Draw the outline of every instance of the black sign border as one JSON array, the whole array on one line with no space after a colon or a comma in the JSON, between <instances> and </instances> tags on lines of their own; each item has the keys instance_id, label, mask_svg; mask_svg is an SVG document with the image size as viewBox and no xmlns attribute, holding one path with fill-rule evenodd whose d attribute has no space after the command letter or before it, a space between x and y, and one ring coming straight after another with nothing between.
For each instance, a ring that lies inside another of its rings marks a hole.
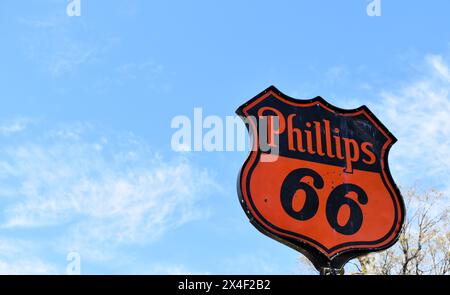
<instances>
[{"instance_id":1,"label":"black sign border","mask_svg":"<svg viewBox=\"0 0 450 295\"><path fill-rule=\"evenodd\" d=\"M350 260L359 256L373 252L385 250L397 242L404 223L405 213L405 208L403 199L400 191L394 181L390 172L388 161L388 157L390 149L397 139L375 115L364 105L354 109L342 109L330 104L320 96L310 99L304 99L300 100L284 94L272 85L239 107L236 112L246 123L246 116L244 112L245 108L269 92L273 93L288 101L298 104L302 104L321 103L336 113L347 114L352 114L356 112L365 111L383 132L389 136L391 140L385 151L385 155L383 160L384 171L387 178L398 199L400 209L394 201L396 219L401 219L394 223L389 234L388 234L379 241L366 242L366 245L377 244L390 237L397 224L401 224L394 238L388 243L380 247L347 249L337 253L330 258L314 247L304 242L294 239L272 233L269 229L258 221L248 208L241 190L241 186L243 182L242 177L243 171L248 164L253 153L257 153L256 157L247 175L251 175L251 171L258 164L261 151L251 151L246 159L239 172L237 182L237 188L239 201L250 222L263 234L284 244L298 251L308 258L319 271L325 268L340 269ZM317 244L317 242L307 237L300 235L302 239L307 240L313 243ZM339 248L356 243L342 243ZM249 181L245 181L246 188L249 193ZM250 134L251 132L249 124L245 125ZM399 208L402 216L396 216ZM393 199L396 198L388 188L390 194ZM383 181L387 188L386 180L382 177ZM265 220L264 216L257 216L261 218ZM355 244L362 244L365 242L359 242ZM252 202L250 196L248 201ZM333 248L328 251L333 252ZM257 210L254 211L259 214Z\"/></svg>"}]
</instances>

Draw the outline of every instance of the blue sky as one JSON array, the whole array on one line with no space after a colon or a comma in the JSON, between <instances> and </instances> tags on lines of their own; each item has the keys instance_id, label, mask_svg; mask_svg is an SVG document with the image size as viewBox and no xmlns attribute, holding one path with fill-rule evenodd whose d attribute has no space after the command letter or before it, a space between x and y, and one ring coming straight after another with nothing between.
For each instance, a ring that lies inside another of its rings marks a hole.
<instances>
[{"instance_id":1,"label":"blue sky","mask_svg":"<svg viewBox=\"0 0 450 295\"><path fill-rule=\"evenodd\" d=\"M262 235L249 224L237 200L235 185L238 171L247 156L247 152L179 153L171 150L171 120L178 115L193 116L194 107L202 107L204 115L232 116L238 106L272 84L293 97L308 98L320 95L339 107L352 108L366 104L399 139L390 155L391 172L401 187L435 188L448 193L450 170L450 21L448 15L450 2L443 0L427 2L382 0L382 16L370 18L366 13L367 0L337 1L215 1L81 0L81 17L67 17L65 0L0 1L0 273L65 273L67 252L76 251L81 255L82 274L185 273L233 274L294 274L312 272L301 264L296 252Z\"/></svg>"}]
</instances>

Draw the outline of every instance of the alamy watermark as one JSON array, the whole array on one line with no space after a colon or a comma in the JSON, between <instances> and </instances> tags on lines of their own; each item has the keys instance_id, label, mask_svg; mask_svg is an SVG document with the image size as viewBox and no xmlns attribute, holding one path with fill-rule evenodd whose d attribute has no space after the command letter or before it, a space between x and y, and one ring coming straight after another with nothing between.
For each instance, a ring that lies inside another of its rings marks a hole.
<instances>
[{"instance_id":1,"label":"alamy watermark","mask_svg":"<svg viewBox=\"0 0 450 295\"><path fill-rule=\"evenodd\" d=\"M68 263L66 269L66 274L69 275L80 275L81 273L81 256L78 252L74 251L68 253L66 259Z\"/></svg>"},{"instance_id":2,"label":"alamy watermark","mask_svg":"<svg viewBox=\"0 0 450 295\"><path fill-rule=\"evenodd\" d=\"M256 117L250 116L246 117L232 116L227 116L223 117L212 115L204 117L202 108L194 108L193 117L182 115L174 117L171 122L171 128L176 129L172 135L171 142L172 150L179 152L201 151L212 152L228 152L252 150L253 151L259 150L264 152L260 161L267 162L271 162L277 159L279 152L279 135L284 127L279 124L279 120L277 116L260 116ZM247 123L250 136L247 135L245 125ZM253 130L258 130L257 135L253 134Z\"/></svg>"},{"instance_id":3,"label":"alamy watermark","mask_svg":"<svg viewBox=\"0 0 450 295\"><path fill-rule=\"evenodd\" d=\"M371 1L367 6L367 10L366 8L367 15L372 17L377 16L381 16L381 0L371 0Z\"/></svg>"},{"instance_id":4,"label":"alamy watermark","mask_svg":"<svg viewBox=\"0 0 450 295\"><path fill-rule=\"evenodd\" d=\"M69 1L68 5L67 3L66 12L69 17L74 17L74 16L78 17L81 16L81 0L67 0Z\"/></svg>"}]
</instances>

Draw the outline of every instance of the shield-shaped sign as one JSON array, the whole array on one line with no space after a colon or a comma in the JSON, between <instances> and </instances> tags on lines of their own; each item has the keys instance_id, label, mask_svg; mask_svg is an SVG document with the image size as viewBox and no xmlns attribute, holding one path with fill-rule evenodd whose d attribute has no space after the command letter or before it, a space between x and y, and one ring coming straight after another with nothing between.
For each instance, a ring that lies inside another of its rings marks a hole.
<instances>
[{"instance_id":1,"label":"shield-shaped sign","mask_svg":"<svg viewBox=\"0 0 450 295\"><path fill-rule=\"evenodd\" d=\"M299 100L285 95L272 86L238 108L237 112L244 120L253 139L252 149L240 172L238 180L238 193L242 207L253 225L263 233L301 252L310 259L317 269L341 269L348 260L369 252L386 249L396 242L404 220L404 203L389 171L388 153L396 139L365 105L353 110L339 109L319 97L307 100Z\"/></svg>"}]
</instances>

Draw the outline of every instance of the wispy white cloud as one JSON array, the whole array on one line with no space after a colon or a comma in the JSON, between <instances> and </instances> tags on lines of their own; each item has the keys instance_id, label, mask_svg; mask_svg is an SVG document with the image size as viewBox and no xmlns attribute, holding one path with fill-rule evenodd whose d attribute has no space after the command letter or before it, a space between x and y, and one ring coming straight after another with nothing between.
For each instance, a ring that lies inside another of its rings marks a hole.
<instances>
[{"instance_id":1,"label":"wispy white cloud","mask_svg":"<svg viewBox=\"0 0 450 295\"><path fill-rule=\"evenodd\" d=\"M38 66L43 72L47 73L54 78L57 78L72 72L85 65L100 62L109 49L117 43L118 39L110 36L97 36L94 38L89 34L85 23L81 20L76 27L73 26L74 20L64 15L57 17L51 16L38 19L33 19L19 18L17 22L28 29L19 37L22 41L25 55L28 61Z\"/></svg>"},{"instance_id":2,"label":"wispy white cloud","mask_svg":"<svg viewBox=\"0 0 450 295\"><path fill-rule=\"evenodd\" d=\"M207 188L215 185L208 171L197 168L186 158L179 158L168 161L153 151L140 139L132 135L114 136L110 134L96 133L95 127L90 124L71 124L44 131L40 134L27 136L27 141L6 145L1 148L0 165L0 185L4 188L0 192L0 198L6 201L0 212L1 228L5 231L33 230L37 234L41 230L56 228L60 234L54 237L54 245L62 252L75 250L80 252L84 259L93 260L107 260L112 258L117 247L140 244L147 244L159 238L167 231L194 220L208 216L208 210L199 205Z\"/></svg>"},{"instance_id":3,"label":"wispy white cloud","mask_svg":"<svg viewBox=\"0 0 450 295\"><path fill-rule=\"evenodd\" d=\"M440 77L448 82L450 82L450 72L448 66L443 59L444 58L440 55L428 55L426 58L427 61L433 68Z\"/></svg>"},{"instance_id":4,"label":"wispy white cloud","mask_svg":"<svg viewBox=\"0 0 450 295\"><path fill-rule=\"evenodd\" d=\"M3 136L12 134L20 132L25 130L26 128L33 120L32 120L28 118L14 118L16 119L12 120L0 122L0 135L4 135Z\"/></svg>"},{"instance_id":5,"label":"wispy white cloud","mask_svg":"<svg viewBox=\"0 0 450 295\"><path fill-rule=\"evenodd\" d=\"M53 17L42 19L29 18L19 17L18 19L18 23L26 26L30 28L39 29L48 29L56 27L59 24L61 24L61 19L60 19Z\"/></svg>"},{"instance_id":6,"label":"wispy white cloud","mask_svg":"<svg viewBox=\"0 0 450 295\"><path fill-rule=\"evenodd\" d=\"M31 274L35 275L56 274L60 273L55 265L49 263L35 255L32 254L36 252L36 246L26 241L2 238L0 236L0 275L10 275Z\"/></svg>"},{"instance_id":7,"label":"wispy white cloud","mask_svg":"<svg viewBox=\"0 0 450 295\"><path fill-rule=\"evenodd\" d=\"M449 67L442 56L430 55L425 58L426 63L425 72L421 78L406 84L401 88L396 90L383 92L381 102L374 105L375 110L399 140L393 148L390 158L393 170L408 186L417 181L431 185L440 185L447 187L446 180L450 175L450 90Z\"/></svg>"},{"instance_id":8,"label":"wispy white cloud","mask_svg":"<svg viewBox=\"0 0 450 295\"><path fill-rule=\"evenodd\" d=\"M65 47L60 50L56 51L53 55L48 58L47 65L47 69L51 75L55 77L68 72L72 71L79 66L89 62L94 59L97 53L97 49L92 46L81 44L73 42L65 42Z\"/></svg>"}]
</instances>

